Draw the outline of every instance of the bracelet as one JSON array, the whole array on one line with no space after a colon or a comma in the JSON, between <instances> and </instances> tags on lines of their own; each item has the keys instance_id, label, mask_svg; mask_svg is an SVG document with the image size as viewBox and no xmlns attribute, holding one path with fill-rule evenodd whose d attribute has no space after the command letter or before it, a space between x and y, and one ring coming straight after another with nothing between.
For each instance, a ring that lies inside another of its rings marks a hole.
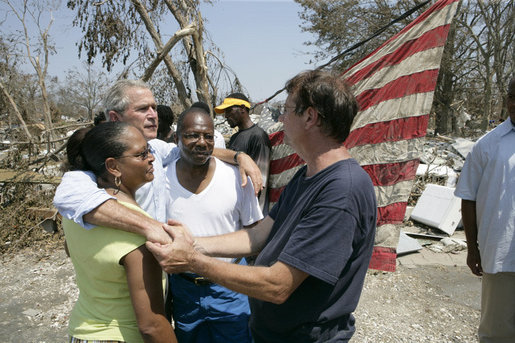
<instances>
[{"instance_id":1,"label":"bracelet","mask_svg":"<svg viewBox=\"0 0 515 343\"><path fill-rule=\"evenodd\" d=\"M234 158L233 158L235 163L238 164L238 160L237 159L240 154L244 152L241 151L237 151L234 156Z\"/></svg>"}]
</instances>

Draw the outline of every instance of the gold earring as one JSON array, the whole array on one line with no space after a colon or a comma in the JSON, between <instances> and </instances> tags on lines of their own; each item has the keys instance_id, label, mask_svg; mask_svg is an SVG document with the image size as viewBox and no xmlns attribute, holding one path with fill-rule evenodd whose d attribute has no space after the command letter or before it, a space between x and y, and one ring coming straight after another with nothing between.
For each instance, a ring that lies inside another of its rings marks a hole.
<instances>
[{"instance_id":1,"label":"gold earring","mask_svg":"<svg viewBox=\"0 0 515 343\"><path fill-rule=\"evenodd\" d=\"M121 179L119 176L115 176L114 183L115 181L116 190L115 188L114 194L116 194L120 191Z\"/></svg>"}]
</instances>

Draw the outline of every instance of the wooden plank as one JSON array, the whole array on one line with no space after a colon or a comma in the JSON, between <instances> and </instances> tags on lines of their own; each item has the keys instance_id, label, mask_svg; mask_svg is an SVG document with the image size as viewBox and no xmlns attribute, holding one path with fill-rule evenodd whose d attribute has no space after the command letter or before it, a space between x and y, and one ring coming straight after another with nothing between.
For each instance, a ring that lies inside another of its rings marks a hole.
<instances>
[{"instance_id":1,"label":"wooden plank","mask_svg":"<svg viewBox=\"0 0 515 343\"><path fill-rule=\"evenodd\" d=\"M61 180L61 177L55 176L43 175L39 173L31 171L20 171L4 169L0 169L0 183L22 183L45 184L59 184Z\"/></svg>"},{"instance_id":2,"label":"wooden plank","mask_svg":"<svg viewBox=\"0 0 515 343\"><path fill-rule=\"evenodd\" d=\"M25 210L27 210L27 214L29 217L44 218L42 219L49 218L54 218L58 213L57 209L53 207L54 208L47 208L33 207L29 207Z\"/></svg>"}]
</instances>

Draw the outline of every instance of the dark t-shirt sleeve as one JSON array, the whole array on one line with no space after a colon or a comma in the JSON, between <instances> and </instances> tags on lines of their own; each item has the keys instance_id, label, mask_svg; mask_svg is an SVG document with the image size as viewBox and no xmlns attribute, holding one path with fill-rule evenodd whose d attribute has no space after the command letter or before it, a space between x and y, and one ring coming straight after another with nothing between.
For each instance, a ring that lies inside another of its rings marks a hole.
<instances>
[{"instance_id":1,"label":"dark t-shirt sleeve","mask_svg":"<svg viewBox=\"0 0 515 343\"><path fill-rule=\"evenodd\" d=\"M243 151L253 159L259 167L264 177L268 177L268 170L270 155L271 144L268 135L260 128L256 124L253 127L239 132L232 136L228 145L229 149L237 151Z\"/></svg>"},{"instance_id":2,"label":"dark t-shirt sleeve","mask_svg":"<svg viewBox=\"0 0 515 343\"><path fill-rule=\"evenodd\" d=\"M346 211L335 207L314 207L302 219L298 224L292 234L290 239L279 256L279 260L311 275L332 285L336 284L342 271L350 257L352 253L352 246L354 233L356 226L356 219Z\"/></svg>"}]
</instances>

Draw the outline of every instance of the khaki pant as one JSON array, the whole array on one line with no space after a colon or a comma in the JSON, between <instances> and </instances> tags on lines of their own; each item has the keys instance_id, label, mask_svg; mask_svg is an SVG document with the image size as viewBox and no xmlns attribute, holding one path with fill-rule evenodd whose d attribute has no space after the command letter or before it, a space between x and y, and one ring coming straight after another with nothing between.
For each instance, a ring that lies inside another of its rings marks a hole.
<instances>
[{"instance_id":1,"label":"khaki pant","mask_svg":"<svg viewBox=\"0 0 515 343\"><path fill-rule=\"evenodd\" d=\"M490 274L484 273L482 281L481 318L478 332L480 343L515 343L515 272L500 272L502 273Z\"/></svg>"}]
</instances>

